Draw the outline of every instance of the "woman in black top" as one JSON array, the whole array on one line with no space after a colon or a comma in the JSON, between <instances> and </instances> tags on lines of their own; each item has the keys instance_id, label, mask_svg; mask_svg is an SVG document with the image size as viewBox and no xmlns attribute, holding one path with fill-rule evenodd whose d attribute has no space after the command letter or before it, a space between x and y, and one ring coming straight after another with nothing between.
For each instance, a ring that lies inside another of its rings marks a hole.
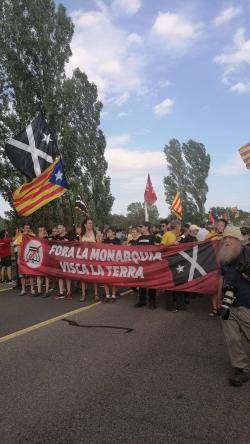
<instances>
[{"instance_id":1,"label":"woman in black top","mask_svg":"<svg viewBox=\"0 0 250 444\"><path fill-rule=\"evenodd\" d=\"M106 232L106 236L104 240L103 239L103 243L108 244L119 245L121 244L119 239L116 237L116 233L114 229L110 227L111 228L108 228ZM106 295L106 299L109 300L115 301L116 299L116 287L114 286L112 286L112 294L110 295L109 287L108 285L104 285L105 293Z\"/></svg>"}]
</instances>

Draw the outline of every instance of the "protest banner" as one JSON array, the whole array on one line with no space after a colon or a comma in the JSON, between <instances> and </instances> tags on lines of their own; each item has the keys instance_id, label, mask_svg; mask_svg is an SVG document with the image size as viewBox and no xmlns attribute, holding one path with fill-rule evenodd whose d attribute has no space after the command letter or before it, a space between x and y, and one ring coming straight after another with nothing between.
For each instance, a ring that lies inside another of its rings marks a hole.
<instances>
[{"instance_id":1,"label":"protest banner","mask_svg":"<svg viewBox=\"0 0 250 444\"><path fill-rule=\"evenodd\" d=\"M20 273L28 275L45 275L59 278L106 284L127 287L142 287L204 293L210 294L216 292L218 285L218 267L216 257L216 253L219 245L217 241L208 241L197 243L182 244L172 247L162 245L148 246L134 246L103 244L72 241L50 241L31 236L25 236L22 247L20 261Z\"/></svg>"}]
</instances>

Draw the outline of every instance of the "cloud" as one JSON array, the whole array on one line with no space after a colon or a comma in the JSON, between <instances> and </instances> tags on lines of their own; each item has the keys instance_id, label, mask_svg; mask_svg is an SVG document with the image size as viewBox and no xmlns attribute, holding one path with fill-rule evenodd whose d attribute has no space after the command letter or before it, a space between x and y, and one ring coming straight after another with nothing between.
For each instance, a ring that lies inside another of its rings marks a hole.
<instances>
[{"instance_id":1,"label":"cloud","mask_svg":"<svg viewBox=\"0 0 250 444\"><path fill-rule=\"evenodd\" d=\"M112 179L111 184L112 191L116 198L114 204L112 211L113 213L126 214L126 208L132 202L143 201L144 192L146 184L147 174L150 173L153 185L157 195L158 199L156 204L162 216L166 216L168 212L168 207L165 202L163 182L163 178L167 173L167 163L163 151L155 150L143 150L140 148L131 148L130 143L130 134L122 134L109 137L107 145L108 147L105 151L105 156L108 163L108 173Z\"/></svg>"},{"instance_id":2,"label":"cloud","mask_svg":"<svg viewBox=\"0 0 250 444\"><path fill-rule=\"evenodd\" d=\"M127 92L124 92L124 93L118 96L110 98L111 99L107 100L108 103L112 103L119 107L121 106L129 100L130 96L131 95Z\"/></svg>"},{"instance_id":3,"label":"cloud","mask_svg":"<svg viewBox=\"0 0 250 444\"><path fill-rule=\"evenodd\" d=\"M142 5L141 1L139 0L113 0L112 5L112 7L114 10L118 10L118 12L123 12L129 15L133 15L137 13L141 7Z\"/></svg>"},{"instance_id":4,"label":"cloud","mask_svg":"<svg viewBox=\"0 0 250 444\"><path fill-rule=\"evenodd\" d=\"M127 133L122 133L124 134L115 135L107 137L107 147L110 148L118 147L126 145L131 139L131 135Z\"/></svg>"},{"instance_id":5,"label":"cloud","mask_svg":"<svg viewBox=\"0 0 250 444\"><path fill-rule=\"evenodd\" d=\"M242 7L240 6L234 6L232 5L222 10L220 14L213 20L213 25L217 27L228 23L234 18L238 16L242 13Z\"/></svg>"},{"instance_id":6,"label":"cloud","mask_svg":"<svg viewBox=\"0 0 250 444\"><path fill-rule=\"evenodd\" d=\"M122 111L118 113L117 117L120 118L128 116L128 113L123 111Z\"/></svg>"},{"instance_id":7,"label":"cloud","mask_svg":"<svg viewBox=\"0 0 250 444\"><path fill-rule=\"evenodd\" d=\"M154 110L155 115L160 116L166 115L170 113L172 109L174 102L174 101L168 98L167 98L160 103L154 106L153 110Z\"/></svg>"},{"instance_id":8,"label":"cloud","mask_svg":"<svg viewBox=\"0 0 250 444\"><path fill-rule=\"evenodd\" d=\"M100 98L104 101L111 97L133 93L135 94L144 87L144 75L146 60L143 55L139 44L143 41L137 33L132 34L116 24L111 10L104 3L99 1L96 9L85 12L81 10L73 11L71 15L75 26L75 30L72 42L72 55L66 67L67 74L69 77L77 66L88 75L89 79L97 85Z\"/></svg>"},{"instance_id":9,"label":"cloud","mask_svg":"<svg viewBox=\"0 0 250 444\"><path fill-rule=\"evenodd\" d=\"M233 87L232 82L235 83L232 79L239 70L243 71L242 70L247 67L250 63L250 39L247 39L245 35L245 28L239 28L236 32L233 38L233 45L225 50L214 58L214 62L219 65L221 65L224 69L222 77L222 82L226 85ZM240 85L241 86L236 87L236 90L240 88L244 90L244 86ZM242 82L237 82L241 84Z\"/></svg>"},{"instance_id":10,"label":"cloud","mask_svg":"<svg viewBox=\"0 0 250 444\"><path fill-rule=\"evenodd\" d=\"M250 82L247 83L239 82L230 87L230 89L232 92L236 92L240 94L245 93L249 93L250 91Z\"/></svg>"},{"instance_id":11,"label":"cloud","mask_svg":"<svg viewBox=\"0 0 250 444\"><path fill-rule=\"evenodd\" d=\"M143 151L138 149L112 148L108 148L105 153L106 160L108 161L109 170L114 172L111 174L117 173L122 171L126 172L130 171L131 177L135 174L135 171L140 172L144 172L156 170L163 167L166 162L164 155L162 151Z\"/></svg>"},{"instance_id":12,"label":"cloud","mask_svg":"<svg viewBox=\"0 0 250 444\"><path fill-rule=\"evenodd\" d=\"M128 35L127 39L129 43L129 44L133 44L140 45L143 43L143 39L139 34L135 33L132 33Z\"/></svg>"},{"instance_id":13,"label":"cloud","mask_svg":"<svg viewBox=\"0 0 250 444\"><path fill-rule=\"evenodd\" d=\"M179 14L167 12L166 13L158 12L158 15L152 27L151 31L151 35L153 39L155 39L162 44L162 49L169 50L183 50L187 48L187 47L201 36L204 26L202 22L197 22L195 23L183 16Z\"/></svg>"},{"instance_id":14,"label":"cloud","mask_svg":"<svg viewBox=\"0 0 250 444\"><path fill-rule=\"evenodd\" d=\"M216 175L223 176L233 176L241 174L246 171L246 169L244 163L241 158L239 153L232 155L223 165L212 169L212 173Z\"/></svg>"}]
</instances>

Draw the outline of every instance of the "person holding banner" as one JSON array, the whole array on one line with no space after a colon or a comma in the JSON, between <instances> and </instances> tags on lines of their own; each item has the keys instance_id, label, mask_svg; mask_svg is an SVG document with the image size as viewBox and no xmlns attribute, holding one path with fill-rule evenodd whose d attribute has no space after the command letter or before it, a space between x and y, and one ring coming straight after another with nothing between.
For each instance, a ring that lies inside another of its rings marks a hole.
<instances>
[{"instance_id":1,"label":"person holding banner","mask_svg":"<svg viewBox=\"0 0 250 444\"><path fill-rule=\"evenodd\" d=\"M63 224L59 224L57 228L58 234L55 238L55 240L64 241L69 241L69 237L65 227ZM59 292L55 297L54 299L58 300L59 299L65 299L64 290L64 281L63 279L59 279L58 282L59 288ZM71 282L70 280L66 280L66 290L67 288L66 299L68 300L72 300L71 287Z\"/></svg>"},{"instance_id":2,"label":"person holding banner","mask_svg":"<svg viewBox=\"0 0 250 444\"><path fill-rule=\"evenodd\" d=\"M106 238L102 241L106 244L121 245L121 241L120 240L116 235L115 229L111 227L109 227L106 231ZM112 286L112 294L110 295L109 287L108 285L104 285L105 292L106 296L106 299L109 300L115 301L116 299L116 287L114 286Z\"/></svg>"},{"instance_id":3,"label":"person holding banner","mask_svg":"<svg viewBox=\"0 0 250 444\"><path fill-rule=\"evenodd\" d=\"M21 252L21 247L23 243L25 235L29 235L34 236L34 234L31 230L29 224L24 224L23 227L22 233L19 234L16 238L13 245L17 247L17 258L18 256L17 263L19 267L20 256ZM20 296L22 296L26 295L26 276L19 273L19 277L21 281L21 289ZM35 294L34 285L34 281L33 276L29 276L30 285L31 289L31 294L33 295Z\"/></svg>"},{"instance_id":4,"label":"person holding banner","mask_svg":"<svg viewBox=\"0 0 250 444\"><path fill-rule=\"evenodd\" d=\"M87 217L83 222L82 226L81 237L81 241L84 242L89 242L91 243L96 242L100 243L101 241L101 234L100 232L96 232L93 227L93 221L91 218ZM80 300L82 302L86 301L86 283L83 281L81 281L81 292L82 292ZM98 292L98 288L97 284L94 284L94 300L95 302L99 300Z\"/></svg>"},{"instance_id":5,"label":"person holding banner","mask_svg":"<svg viewBox=\"0 0 250 444\"><path fill-rule=\"evenodd\" d=\"M36 277L37 285L37 293L33 296L40 297L38 296L43 296L43 298L45 298L49 297L49 278L46 276L38 276ZM40 226L39 228L38 226L38 238L43 239L47 238L48 237L47 234L46 229L44 226ZM43 277L45 280L45 293L46 294L42 295L42 281Z\"/></svg>"},{"instance_id":6,"label":"person holding banner","mask_svg":"<svg viewBox=\"0 0 250 444\"><path fill-rule=\"evenodd\" d=\"M147 290L148 290L148 294L149 308L154 309L156 309L156 290L151 288L144 288L140 287L139 290L139 298L138 302L134 305L135 308L139 308L146 305ZM141 231L142 231L142 235L137 239L137 245L144 246L153 245L157 245L158 243L156 240L154 235L150 233L151 227L149 222L145 222L143 223Z\"/></svg>"}]
</instances>

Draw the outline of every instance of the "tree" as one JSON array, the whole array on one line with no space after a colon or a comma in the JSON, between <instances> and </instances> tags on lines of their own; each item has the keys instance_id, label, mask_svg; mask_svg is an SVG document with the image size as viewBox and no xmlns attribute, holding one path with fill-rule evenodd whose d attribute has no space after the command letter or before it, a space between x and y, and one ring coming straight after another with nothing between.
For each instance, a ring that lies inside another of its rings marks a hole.
<instances>
[{"instance_id":1,"label":"tree","mask_svg":"<svg viewBox=\"0 0 250 444\"><path fill-rule=\"evenodd\" d=\"M102 105L98 98L96 86L88 81L87 76L78 69L73 74L72 78L66 79L64 68L71 54L70 43L73 33L73 25L63 5L59 5L56 9L53 0L2 0L0 7L1 18L0 27L0 135L0 192L11 205L13 192L26 179L15 170L5 157L3 149L5 140L25 127L30 120L40 111L44 113L50 127L55 131L63 157L63 161L70 185L73 203L76 195L81 194L88 203L90 215L98 224L106 221L113 203L113 198L110 192L110 178L106 175L107 165L104 154L106 144L104 135L99 128ZM70 211L66 195L59 200L53 202L32 215L28 220L34 225L44 220L47 224L63 220L70 223ZM16 214L11 211L10 216L16 218Z\"/></svg>"},{"instance_id":2,"label":"tree","mask_svg":"<svg viewBox=\"0 0 250 444\"><path fill-rule=\"evenodd\" d=\"M208 176L210 165L210 156L206 152L205 146L201 143L196 142L190 139L187 143L182 145L182 149L186 163L186 169L187 173L186 178L186 190L191 196L196 205L198 218L198 222L204 221L205 213L205 208L206 196L208 191L208 187L206 181Z\"/></svg>"},{"instance_id":3,"label":"tree","mask_svg":"<svg viewBox=\"0 0 250 444\"><path fill-rule=\"evenodd\" d=\"M164 186L165 190L166 202L171 205L178 190L180 194L183 211L183 219L188 221L190 220L195 221L197 214L197 208L191 196L187 192L188 179L188 175L187 166L183 154L182 147L180 143L177 139L172 139L169 141L169 145L165 145L164 150L169 171L169 175L163 179Z\"/></svg>"},{"instance_id":4,"label":"tree","mask_svg":"<svg viewBox=\"0 0 250 444\"><path fill-rule=\"evenodd\" d=\"M133 226L137 226L141 224L145 221L145 214L144 203L138 202L134 202L127 206L127 216L128 224ZM148 207L149 222L152 224L156 224L159 223L159 213L157 207L154 205Z\"/></svg>"},{"instance_id":5,"label":"tree","mask_svg":"<svg viewBox=\"0 0 250 444\"><path fill-rule=\"evenodd\" d=\"M63 87L63 95L65 106L61 135L61 140L63 157L70 168L70 174L73 179L72 184L75 194L81 194L87 203L90 215L99 226L107 223L114 199L110 191L110 179L106 174L108 166L104 155L106 146L106 142L103 133L99 128L102 105L98 99L98 95L96 85L89 82L87 76L78 69L76 69L73 74L72 78L65 81ZM74 143L74 150L68 151L68 145Z\"/></svg>"}]
</instances>

